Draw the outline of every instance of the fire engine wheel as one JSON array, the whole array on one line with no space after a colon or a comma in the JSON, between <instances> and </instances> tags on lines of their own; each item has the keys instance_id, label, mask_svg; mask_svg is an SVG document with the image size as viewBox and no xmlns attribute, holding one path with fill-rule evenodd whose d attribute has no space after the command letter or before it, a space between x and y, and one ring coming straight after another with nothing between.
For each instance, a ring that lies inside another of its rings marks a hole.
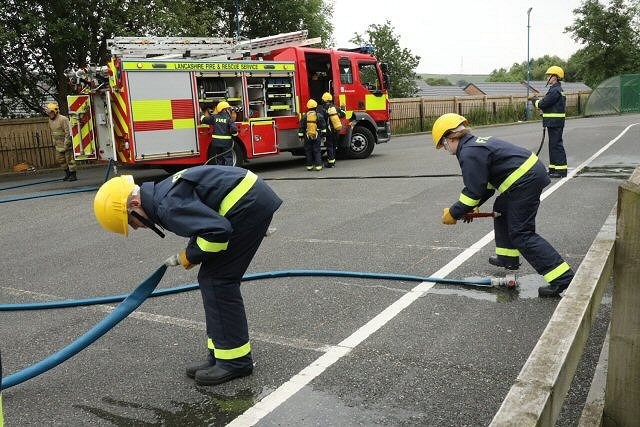
<instances>
[{"instance_id":1,"label":"fire engine wheel","mask_svg":"<svg viewBox=\"0 0 640 427\"><path fill-rule=\"evenodd\" d=\"M242 166L246 163L246 157L243 149L239 144L234 142L233 147L233 166L241 167Z\"/></svg>"},{"instance_id":2,"label":"fire engine wheel","mask_svg":"<svg viewBox=\"0 0 640 427\"><path fill-rule=\"evenodd\" d=\"M374 136L370 130L365 127L357 126L353 130L350 142L346 152L347 157L354 159L363 159L369 157L373 150L375 145L375 141Z\"/></svg>"}]
</instances>

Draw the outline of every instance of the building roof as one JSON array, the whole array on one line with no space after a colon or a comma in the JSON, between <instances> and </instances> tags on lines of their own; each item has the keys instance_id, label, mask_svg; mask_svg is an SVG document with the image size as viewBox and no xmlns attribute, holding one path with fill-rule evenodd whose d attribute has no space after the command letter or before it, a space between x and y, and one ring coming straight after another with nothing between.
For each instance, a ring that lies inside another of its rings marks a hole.
<instances>
[{"instance_id":1,"label":"building roof","mask_svg":"<svg viewBox=\"0 0 640 427\"><path fill-rule=\"evenodd\" d=\"M483 82L481 83L470 83L464 87L464 91L470 94L476 94L493 95L519 95L523 94L526 95L526 82L524 86L518 82Z\"/></svg>"},{"instance_id":2,"label":"building roof","mask_svg":"<svg viewBox=\"0 0 640 427\"><path fill-rule=\"evenodd\" d=\"M587 92L593 90L588 86L581 82L568 82L562 81L561 83L564 92L568 93ZM547 81L530 81L531 89L536 91L539 94L546 94L548 88ZM526 81L523 81L522 84L526 90Z\"/></svg>"},{"instance_id":3,"label":"building roof","mask_svg":"<svg viewBox=\"0 0 640 427\"><path fill-rule=\"evenodd\" d=\"M417 79L416 84L419 89L415 96L420 97L441 97L464 96L469 96L461 87L457 86L434 86L430 85L422 79Z\"/></svg>"},{"instance_id":4,"label":"building roof","mask_svg":"<svg viewBox=\"0 0 640 427\"><path fill-rule=\"evenodd\" d=\"M520 82L492 82L470 83L463 89L468 93L478 91L485 95L527 95L527 81ZM591 88L580 82L562 82L562 87L565 93L571 93L591 91ZM546 81L530 81L530 92L542 95L546 94L548 87Z\"/></svg>"}]
</instances>

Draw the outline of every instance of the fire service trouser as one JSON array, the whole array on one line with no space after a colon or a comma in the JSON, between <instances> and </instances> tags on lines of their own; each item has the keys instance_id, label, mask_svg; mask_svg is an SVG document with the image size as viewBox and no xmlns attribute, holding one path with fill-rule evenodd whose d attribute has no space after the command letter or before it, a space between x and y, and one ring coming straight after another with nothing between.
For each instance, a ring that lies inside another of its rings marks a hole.
<instances>
[{"instance_id":1,"label":"fire service trouser","mask_svg":"<svg viewBox=\"0 0 640 427\"><path fill-rule=\"evenodd\" d=\"M540 202L540 196L543 190L550 182L547 172L543 164L538 162L520 179L526 179L526 184L519 186L517 181L508 191L499 195L495 200L493 210L502 214L494 219L496 253L501 261L506 265L519 264L519 253L523 256L530 265L551 284L563 286L568 285L573 277L573 272L560 255L546 240L535 232L535 221Z\"/></svg>"},{"instance_id":2,"label":"fire service trouser","mask_svg":"<svg viewBox=\"0 0 640 427\"><path fill-rule=\"evenodd\" d=\"M549 138L549 173L557 172L562 176L567 176L567 162L566 153L563 144L563 127L547 127Z\"/></svg>"},{"instance_id":3,"label":"fire service trouser","mask_svg":"<svg viewBox=\"0 0 640 427\"><path fill-rule=\"evenodd\" d=\"M234 230L242 230L230 238L227 249L209 257L201 266L198 275L198 280L201 291L205 313L208 341L209 356L215 359L216 364L227 370L241 369L252 365L252 361L246 313L240 289L241 280L268 230L272 215L243 228L243 223L233 224Z\"/></svg>"}]
</instances>

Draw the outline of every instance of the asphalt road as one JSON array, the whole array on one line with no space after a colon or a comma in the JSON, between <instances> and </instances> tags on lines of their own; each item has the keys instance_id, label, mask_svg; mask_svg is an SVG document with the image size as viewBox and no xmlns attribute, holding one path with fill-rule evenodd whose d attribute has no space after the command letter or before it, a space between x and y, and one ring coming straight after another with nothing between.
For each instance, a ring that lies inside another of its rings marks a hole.
<instances>
[{"instance_id":1,"label":"asphalt road","mask_svg":"<svg viewBox=\"0 0 640 427\"><path fill-rule=\"evenodd\" d=\"M148 299L139 309L83 351L53 369L2 392L6 426L152 426L247 425L278 426L480 426L489 424L556 307L558 299L538 299L537 287L545 283L525 262L519 273L518 290L345 277L291 277L248 282L243 285L255 365L254 375L215 387L198 386L184 375L184 366L205 356L204 316L198 291ZM301 158L288 156L251 162L248 167L267 180L284 201L273 222L274 232L265 240L248 273L303 269L382 273L463 279L505 276L503 271L486 263L495 246L484 237L493 230L491 220L479 219L470 224L441 225L442 209L456 200L463 185L455 158L433 148L430 134L396 137L375 149L370 159L339 161L335 169L307 173ZM9 199L55 191L99 186L105 176L105 168L80 169L77 183L57 181L21 187L15 185L58 178L60 171L0 177L2 225L0 304L24 303L128 294L168 257L182 248L186 240L172 235L162 240L147 230L132 232L128 238L102 231L92 214L93 191L4 202ZM605 150L595 155L631 125L640 123L640 115L568 120L564 133L570 171L581 170L545 193L537 221L538 232L549 240L573 267L577 268L617 200L617 188L640 162L640 126L634 126ZM71 343L107 315L114 304L50 310L0 312L0 343L5 377L30 366ZM576 425L587 393L608 320L611 300L607 295L558 425ZM540 122L475 129L474 134L498 136L536 151L540 142L541 126ZM169 269L158 287L165 288L196 283L196 270ZM131 173L139 180L165 178L163 170L118 169L122 173ZM540 157L547 163L546 144Z\"/></svg>"}]
</instances>

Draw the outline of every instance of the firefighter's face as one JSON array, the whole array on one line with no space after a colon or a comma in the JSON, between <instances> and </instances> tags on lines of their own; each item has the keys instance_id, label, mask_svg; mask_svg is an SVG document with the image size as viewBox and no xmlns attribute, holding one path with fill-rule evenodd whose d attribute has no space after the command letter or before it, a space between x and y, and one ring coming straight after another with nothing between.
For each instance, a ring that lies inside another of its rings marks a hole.
<instances>
[{"instance_id":1,"label":"firefighter's face","mask_svg":"<svg viewBox=\"0 0 640 427\"><path fill-rule=\"evenodd\" d=\"M445 137L443 137L443 146L448 153L452 155L455 155L457 150L458 144L458 140L456 139L452 139Z\"/></svg>"},{"instance_id":2,"label":"firefighter's face","mask_svg":"<svg viewBox=\"0 0 640 427\"><path fill-rule=\"evenodd\" d=\"M140 218L146 218L146 214L140 207L134 207L129 210L128 218L128 222L131 227L135 230L139 228L147 228Z\"/></svg>"}]
</instances>

